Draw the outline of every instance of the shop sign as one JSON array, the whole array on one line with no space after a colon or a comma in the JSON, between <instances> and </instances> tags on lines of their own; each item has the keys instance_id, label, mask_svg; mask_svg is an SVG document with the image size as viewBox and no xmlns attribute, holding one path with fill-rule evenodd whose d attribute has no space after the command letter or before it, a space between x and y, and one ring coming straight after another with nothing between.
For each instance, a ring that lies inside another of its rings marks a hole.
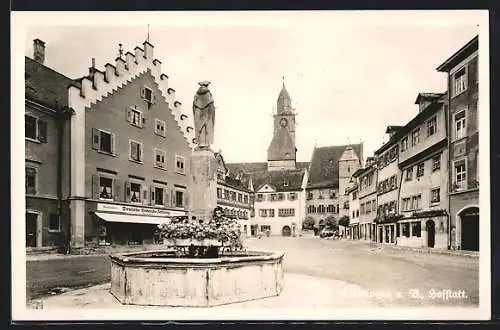
<instances>
[{"instance_id":1,"label":"shop sign","mask_svg":"<svg viewBox=\"0 0 500 330\"><path fill-rule=\"evenodd\" d=\"M122 205L102 203L97 203L97 211L109 212L122 213L130 215L143 216L155 216L159 217L178 216L185 216L187 211L181 211L165 209L149 208L138 206Z\"/></svg>"}]
</instances>

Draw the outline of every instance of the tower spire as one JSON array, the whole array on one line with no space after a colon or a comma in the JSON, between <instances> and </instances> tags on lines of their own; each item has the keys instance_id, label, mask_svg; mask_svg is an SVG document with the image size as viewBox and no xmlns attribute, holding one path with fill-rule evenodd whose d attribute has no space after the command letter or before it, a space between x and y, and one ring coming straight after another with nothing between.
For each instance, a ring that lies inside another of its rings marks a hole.
<instances>
[{"instance_id":1,"label":"tower spire","mask_svg":"<svg viewBox=\"0 0 500 330\"><path fill-rule=\"evenodd\" d=\"M146 40L149 44L150 40L150 37L149 24L147 24L147 36Z\"/></svg>"}]
</instances>

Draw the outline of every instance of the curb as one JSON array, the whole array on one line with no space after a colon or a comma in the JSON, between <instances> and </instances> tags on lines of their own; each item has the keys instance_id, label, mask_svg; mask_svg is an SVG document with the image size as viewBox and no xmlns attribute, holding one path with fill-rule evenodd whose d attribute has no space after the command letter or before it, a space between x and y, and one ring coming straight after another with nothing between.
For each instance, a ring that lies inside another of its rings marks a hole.
<instances>
[{"instance_id":1,"label":"curb","mask_svg":"<svg viewBox=\"0 0 500 330\"><path fill-rule=\"evenodd\" d=\"M439 254L445 255L449 255L477 259L479 258L479 253L473 253L465 251L463 252L458 252L455 250L441 250L435 249L437 250L422 248L415 248L402 246L392 245L388 245L373 243L368 243L368 245L374 247L389 248L397 250L403 250L412 251L420 253Z\"/></svg>"}]
</instances>

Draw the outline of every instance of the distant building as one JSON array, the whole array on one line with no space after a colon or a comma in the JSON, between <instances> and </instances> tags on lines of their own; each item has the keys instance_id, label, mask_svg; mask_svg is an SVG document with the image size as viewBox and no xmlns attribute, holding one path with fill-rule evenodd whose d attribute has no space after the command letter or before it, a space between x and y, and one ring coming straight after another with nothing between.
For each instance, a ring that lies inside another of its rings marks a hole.
<instances>
[{"instance_id":1,"label":"distant building","mask_svg":"<svg viewBox=\"0 0 500 330\"><path fill-rule=\"evenodd\" d=\"M397 139L395 135L402 126L389 126L386 131L390 137L388 142L378 149L375 153L377 164L377 215L376 220L377 226L376 231L378 243L396 243L396 225L398 217L398 209L399 189L401 182L401 172L398 166L398 148Z\"/></svg>"},{"instance_id":2,"label":"distant building","mask_svg":"<svg viewBox=\"0 0 500 330\"><path fill-rule=\"evenodd\" d=\"M360 207L358 191L358 185L354 184L352 187L347 190L347 194L349 198L349 206L350 204L349 212L350 210L349 219L349 237L356 240L360 238L359 222L360 216L360 211L359 207Z\"/></svg>"},{"instance_id":3,"label":"distant building","mask_svg":"<svg viewBox=\"0 0 500 330\"><path fill-rule=\"evenodd\" d=\"M377 173L376 162L373 157L368 157L364 168L360 168L353 174L353 178L357 181L358 191L357 190L358 200L359 214L358 219L360 230L359 238L361 239L375 241L375 220L377 213Z\"/></svg>"},{"instance_id":4,"label":"distant building","mask_svg":"<svg viewBox=\"0 0 500 330\"><path fill-rule=\"evenodd\" d=\"M401 218L397 224L397 245L448 249L448 202L447 198L448 174L446 166L448 159L446 124L446 93L420 93L415 103L419 105L419 113L397 132L397 139L399 147L399 166L402 176L399 201Z\"/></svg>"},{"instance_id":5,"label":"distant building","mask_svg":"<svg viewBox=\"0 0 500 330\"><path fill-rule=\"evenodd\" d=\"M218 151L215 155L218 166L217 171L217 205L224 209L224 215L229 218L236 219L239 223L243 232L247 237L250 233L250 227L249 220L254 211L253 205L254 201L252 182L250 179L244 178L242 174L238 174L236 177L230 173L225 164L222 154Z\"/></svg>"},{"instance_id":6,"label":"distant building","mask_svg":"<svg viewBox=\"0 0 500 330\"><path fill-rule=\"evenodd\" d=\"M452 249L479 250L479 131L478 114L479 110L478 97L479 84L478 73L478 36L476 36L444 62L436 70L447 73L448 89L448 102L449 106L447 116L449 131L449 141L448 145L449 151L449 205L451 225L450 234L451 232L450 243Z\"/></svg>"},{"instance_id":7,"label":"distant building","mask_svg":"<svg viewBox=\"0 0 500 330\"><path fill-rule=\"evenodd\" d=\"M304 189L307 182L307 169L308 163L301 163L296 161L295 129L296 123L294 110L291 106L291 99L283 83L277 102L277 111L274 115L273 137L268 149L268 161L260 163L226 163L231 175L245 175L251 180L255 199L254 204L255 213L250 219L252 237L262 232L268 232L272 235L293 236L300 234L305 214L305 202Z\"/></svg>"},{"instance_id":8,"label":"distant building","mask_svg":"<svg viewBox=\"0 0 500 330\"><path fill-rule=\"evenodd\" d=\"M314 148L309 167L309 175L306 187L306 216L314 219L317 226L321 229L327 217L333 217L337 220L344 215L349 217L349 200L345 190L350 186L351 176L360 166L362 159L363 144L356 144L350 145L319 147Z\"/></svg>"}]
</instances>

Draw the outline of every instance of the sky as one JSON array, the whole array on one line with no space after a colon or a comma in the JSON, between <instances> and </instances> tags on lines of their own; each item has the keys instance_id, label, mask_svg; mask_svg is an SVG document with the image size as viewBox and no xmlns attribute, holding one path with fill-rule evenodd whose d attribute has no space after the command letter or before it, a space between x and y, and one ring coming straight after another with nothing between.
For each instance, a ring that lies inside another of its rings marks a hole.
<instances>
[{"instance_id":1,"label":"sky","mask_svg":"<svg viewBox=\"0 0 500 330\"><path fill-rule=\"evenodd\" d=\"M189 13L116 13L92 14L92 20L76 14L64 15L49 19L42 14L31 20L25 30L25 56L32 57L33 50L32 39L39 38L46 43L46 65L74 79L87 74L93 57L101 70L107 62L113 63L118 53L118 44L122 43L125 52L143 44L149 30L150 41L154 46L155 57L162 61L162 71L170 77L170 85L183 105L184 112L191 115L193 97L200 81L209 80L216 107L214 151L221 150L226 162L249 162L266 161L268 147L272 139L273 123L272 113L284 80L297 114L296 141L298 161L310 161L314 147L364 142L364 160L388 140L385 131L387 125L403 125L419 112L414 102L419 92L445 92L447 75L436 71L437 67L479 32L478 24L485 22L474 12L341 12Z\"/></svg>"}]
</instances>

